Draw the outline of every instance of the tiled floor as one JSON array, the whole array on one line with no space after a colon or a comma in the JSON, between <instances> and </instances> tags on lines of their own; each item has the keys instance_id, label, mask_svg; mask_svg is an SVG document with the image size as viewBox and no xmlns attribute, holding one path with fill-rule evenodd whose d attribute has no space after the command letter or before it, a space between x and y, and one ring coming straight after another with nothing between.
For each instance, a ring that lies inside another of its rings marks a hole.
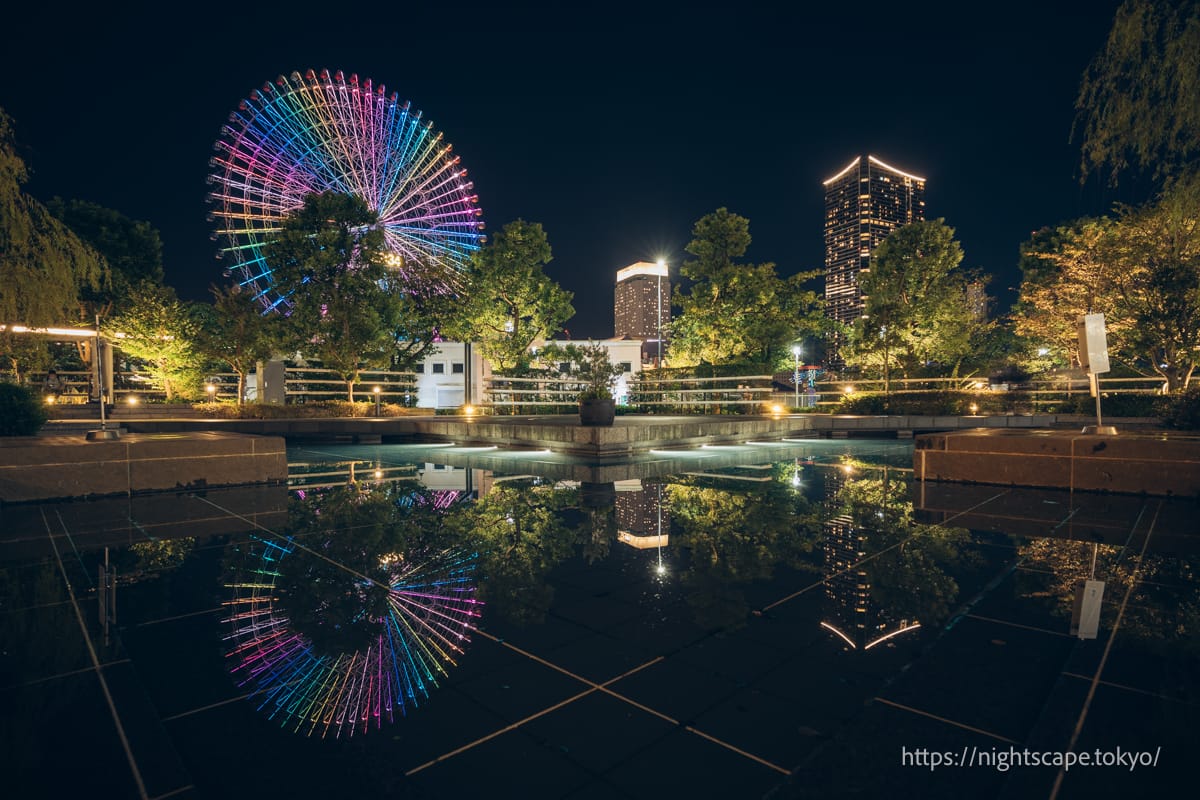
<instances>
[{"instance_id":1,"label":"tiled floor","mask_svg":"<svg viewBox=\"0 0 1200 800\"><path fill-rule=\"evenodd\" d=\"M731 586L747 610L739 625L706 626L683 539L672 536L669 576L658 579L651 566L658 554L613 544L603 560L566 559L546 576L554 598L542 622L520 625L486 615L467 652L421 706L389 726L337 740L296 735L265 718L226 672L221 623L227 549L245 534L198 537L183 559L118 587L118 618L106 644L98 618L97 569L120 514L76 504L28 514L0 537L0 750L14 766L12 797L496 797L561 798L1080 797L1169 795L1189 785L1200 699L1200 580L1196 568L1200 532L1185 529L1196 507L1143 498L1132 519L1105 518L1106 526L1126 525L1128 545L1106 551L1099 568L1110 571L1099 638L1082 641L1069 635L1070 601L1062 595L1061 563L1029 547L1032 539L982 531L969 535L951 572L955 588L951 615L867 650L852 648L820 626L830 615L829 575L818 546L803 565L777 565L769 577ZM1014 750L1065 751L1153 752L1156 767L904 767L901 754L918 750L991 756ZM845 443L864 462L896 457L896 445ZM222 507L220 491L203 499L179 496L179 509ZM755 492L751 482L718 480L704 484L722 492ZM1086 544L1064 541L1052 558L1073 560ZM891 552L911 555L916 545L907 538ZM1016 503L999 489L992 509ZM823 508L818 485L812 508Z\"/></svg>"}]
</instances>

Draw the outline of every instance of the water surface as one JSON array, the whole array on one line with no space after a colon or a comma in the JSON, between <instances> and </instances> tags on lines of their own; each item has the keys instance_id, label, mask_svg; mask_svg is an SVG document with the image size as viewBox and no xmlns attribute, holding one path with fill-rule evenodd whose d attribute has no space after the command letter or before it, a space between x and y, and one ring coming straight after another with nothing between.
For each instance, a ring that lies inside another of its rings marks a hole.
<instances>
[{"instance_id":1,"label":"water surface","mask_svg":"<svg viewBox=\"0 0 1200 800\"><path fill-rule=\"evenodd\" d=\"M1197 744L1197 505L1193 502L982 486L912 485L910 446L892 441L815 441L652 453L621 465L591 465L551 454L440 446L330 446L290 451L290 486L3 508L0 512L0 705L9 783L17 797L295 797L775 797L884 796L1081 797L1118 791L1136 796L1177 790ZM1116 751L1155 753L1156 766L996 768L1009 751ZM1088 609L1075 607L1087 579L1105 582L1091 639ZM915 751L975 758L974 767L916 765Z\"/></svg>"}]
</instances>

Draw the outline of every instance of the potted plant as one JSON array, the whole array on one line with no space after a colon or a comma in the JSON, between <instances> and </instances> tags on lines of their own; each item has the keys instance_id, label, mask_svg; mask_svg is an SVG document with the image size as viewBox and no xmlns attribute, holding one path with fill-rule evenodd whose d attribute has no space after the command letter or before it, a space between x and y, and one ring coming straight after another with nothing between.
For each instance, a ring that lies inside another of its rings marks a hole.
<instances>
[{"instance_id":1,"label":"potted plant","mask_svg":"<svg viewBox=\"0 0 1200 800\"><path fill-rule=\"evenodd\" d=\"M615 416L615 401L612 394L612 381L623 372L621 367L612 364L606 348L596 343L585 345L568 345L564 347L552 345L539 354L542 359L569 365L565 377L583 386L578 396L580 423L584 426L612 426Z\"/></svg>"}]
</instances>

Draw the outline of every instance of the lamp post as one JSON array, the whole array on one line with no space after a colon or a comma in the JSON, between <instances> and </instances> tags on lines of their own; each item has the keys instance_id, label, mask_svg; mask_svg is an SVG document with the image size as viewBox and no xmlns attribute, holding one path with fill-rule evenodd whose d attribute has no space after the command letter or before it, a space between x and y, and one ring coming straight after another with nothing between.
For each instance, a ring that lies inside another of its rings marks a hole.
<instances>
[{"instance_id":1,"label":"lamp post","mask_svg":"<svg viewBox=\"0 0 1200 800\"><path fill-rule=\"evenodd\" d=\"M657 259L657 265L659 268L657 279L658 282L657 289L657 350L656 369L661 368L662 362L662 302L661 287L663 274L667 271L667 262L663 259Z\"/></svg>"},{"instance_id":2,"label":"lamp post","mask_svg":"<svg viewBox=\"0 0 1200 800\"><path fill-rule=\"evenodd\" d=\"M793 346L792 350L794 357L794 380L795 402L795 407L799 408L799 381L800 377L799 366L799 360L801 352L801 348L798 346Z\"/></svg>"},{"instance_id":3,"label":"lamp post","mask_svg":"<svg viewBox=\"0 0 1200 800\"><path fill-rule=\"evenodd\" d=\"M375 416L377 417L381 416L381 387L377 385L373 387L373 391L375 399Z\"/></svg>"}]
</instances>

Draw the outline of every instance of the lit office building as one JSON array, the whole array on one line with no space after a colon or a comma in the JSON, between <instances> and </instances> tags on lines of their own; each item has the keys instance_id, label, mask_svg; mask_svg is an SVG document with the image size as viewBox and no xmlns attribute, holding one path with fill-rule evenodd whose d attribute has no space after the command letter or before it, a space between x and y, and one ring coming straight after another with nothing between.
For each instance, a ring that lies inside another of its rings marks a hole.
<instances>
[{"instance_id":1,"label":"lit office building","mask_svg":"<svg viewBox=\"0 0 1200 800\"><path fill-rule=\"evenodd\" d=\"M849 325L863 315L864 299L859 284L860 276L869 269L869 259L876 246L896 228L925 218L925 179L902 171L870 155L857 157L838 173L825 181L825 283L826 315L836 321ZM841 365L837 352L840 340L836 336L830 341L829 360L835 368Z\"/></svg>"},{"instance_id":2,"label":"lit office building","mask_svg":"<svg viewBox=\"0 0 1200 800\"><path fill-rule=\"evenodd\" d=\"M666 329L671 319L670 305L671 289L668 272L666 265L647 262L637 262L618 271L614 295L614 316L615 338L626 338L643 341L643 362L652 362L658 359L660 350L660 333ZM665 354L665 344L661 348Z\"/></svg>"}]
</instances>

